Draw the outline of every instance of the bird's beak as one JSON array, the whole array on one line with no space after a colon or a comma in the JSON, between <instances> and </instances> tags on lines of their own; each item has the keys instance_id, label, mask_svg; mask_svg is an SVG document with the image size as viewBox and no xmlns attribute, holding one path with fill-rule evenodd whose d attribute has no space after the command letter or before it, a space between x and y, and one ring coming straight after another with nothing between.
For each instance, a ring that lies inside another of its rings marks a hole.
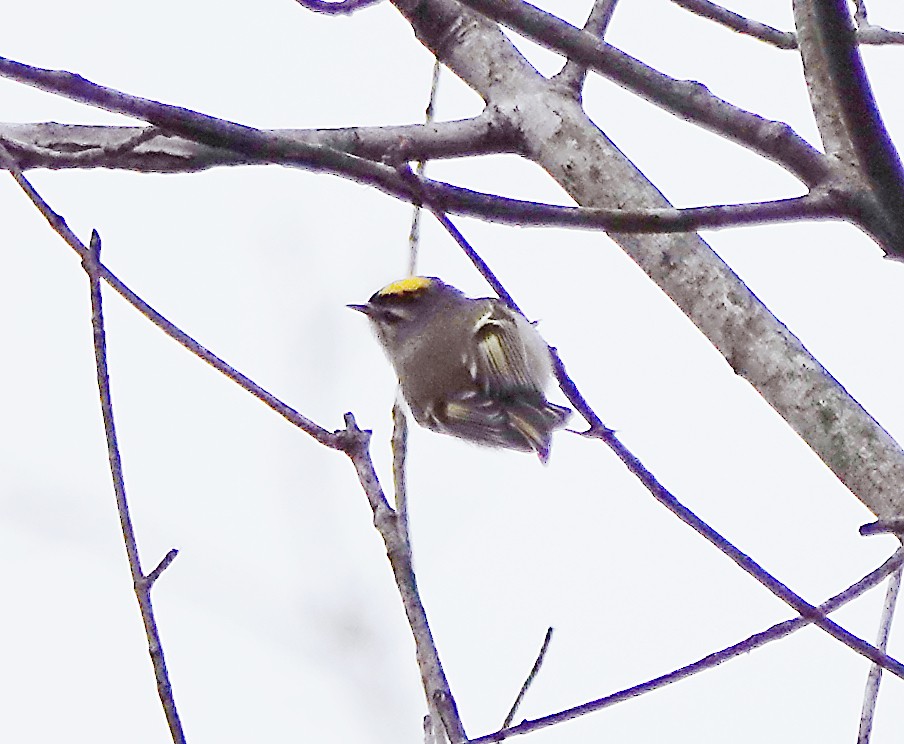
<instances>
[{"instance_id":1,"label":"bird's beak","mask_svg":"<svg viewBox=\"0 0 904 744\"><path fill-rule=\"evenodd\" d=\"M365 314L369 316L371 311L370 306L366 304L348 304L347 307Z\"/></svg>"}]
</instances>

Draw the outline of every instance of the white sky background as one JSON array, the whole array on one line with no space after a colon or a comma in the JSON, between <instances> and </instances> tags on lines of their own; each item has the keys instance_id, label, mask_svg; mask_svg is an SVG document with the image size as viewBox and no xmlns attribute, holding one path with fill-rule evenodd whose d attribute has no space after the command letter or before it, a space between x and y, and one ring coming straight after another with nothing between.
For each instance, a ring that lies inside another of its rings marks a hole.
<instances>
[{"instance_id":1,"label":"white sky background","mask_svg":"<svg viewBox=\"0 0 904 744\"><path fill-rule=\"evenodd\" d=\"M108 291L106 301L113 395L133 513L147 570L172 546L182 551L153 592L178 707L190 742L418 742L424 708L410 637L369 508L345 457L320 446L183 350ZM559 433L547 469L524 454L487 450L414 428L411 439L411 509L416 568L433 629L469 735L498 728L550 624L557 628L549 656L517 720L554 712L661 674L791 616L792 612L660 507L601 444ZM167 738L119 533L95 388L87 283L77 260L6 176L0 178L0 240L5 251L0 293L6 361L0 369L0 560L4 611L0 615L0 739L11 741L165 742ZM179 175L31 171L33 183L85 241L98 228L107 265L166 316L279 397L327 428L338 428L347 409L373 431L377 467L389 489L388 439L395 380L363 318L345 308L405 272L410 207L380 193L334 177L271 166ZM821 602L891 555L894 539L856 535L870 515L629 259L599 233L502 227L459 218L457 223L565 360L576 382L604 419L679 498L811 602ZM0 54L28 64L70 70L112 88L261 127L318 127L420 122L433 61L388 4L345 18L317 17L288 0L259 3L160 0L152 9L112 2L44 0L4 9ZM845 224L804 224L727 230L706 235L712 246L866 408L900 441L904 434L899 318L904 314L904 265L884 260L869 239ZM530 736L530 741L852 741L855 736L868 663L816 629L808 630L644 698ZM817 144L797 56L737 36L659 0L621 0L608 39L674 77L699 80L735 104L786 122ZM611 138L679 206L774 198L802 193L782 170L594 78L585 93L588 110ZM430 175L486 191L561 203L568 199L539 169L511 157L431 164ZM126 120L0 79L0 122L122 123ZM425 216L421 268L479 296L488 290L448 237ZM904 138L900 80L904 47L864 49L878 100L893 137ZM885 675L873 741L899 741L904 719L904 684ZM439 93L439 119L477 114L480 100L445 71ZM873 640L883 587L834 616L852 631ZM791 28L790 2L734 2L731 7L784 29ZM871 0L871 21L904 30L904 7L894 0ZM563 0L543 5L579 24L591 3ZM519 42L545 73L559 69L555 56ZM904 655L900 632L892 632L891 654Z\"/></svg>"}]
</instances>

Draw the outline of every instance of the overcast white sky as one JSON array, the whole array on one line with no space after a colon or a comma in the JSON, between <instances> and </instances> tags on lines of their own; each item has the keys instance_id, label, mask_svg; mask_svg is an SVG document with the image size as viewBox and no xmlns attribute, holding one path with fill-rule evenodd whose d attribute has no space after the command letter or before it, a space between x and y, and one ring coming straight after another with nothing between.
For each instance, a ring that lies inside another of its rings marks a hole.
<instances>
[{"instance_id":1,"label":"overcast white sky","mask_svg":"<svg viewBox=\"0 0 904 744\"><path fill-rule=\"evenodd\" d=\"M418 742L424 703L409 634L367 503L344 456L323 448L166 338L111 293L106 295L112 384L127 482L145 564L150 569L171 546L182 551L153 593L177 701L190 742ZM602 445L559 433L547 469L521 453L492 451L415 428L411 444L411 509L416 568L433 629L469 735L498 728L550 624L557 628L549 656L518 718L545 715L659 675L791 616L790 611L655 503ZM0 239L5 250L0 301L6 362L0 368L0 560L4 611L0 616L0 737L9 741L163 742L167 739L119 533L96 395L87 284L79 263L6 176L0 180ZM388 487L388 439L395 380L363 318L345 308L405 272L409 208L385 195L337 178L272 166L172 176L95 171L30 173L36 187L84 239L99 229L107 265L159 310L244 373L326 428L339 428L346 410L373 431L377 466ZM807 599L818 603L864 575L894 551L894 539L856 535L871 516L630 260L601 234L501 227L459 218L457 223L564 358L575 381L610 426L679 498ZM73 71L112 88L261 127L323 127L417 122L423 115L433 61L388 3L347 18L319 18L289 1L160 0L152 6L92 1L36 0L3 10L0 54L25 63ZM844 224L736 228L706 235L712 246L859 401L899 440L904 436L900 318L904 316L904 265L887 261L865 236ZM635 701L530 736L537 744L586 741L852 741L856 733L867 663L816 629L808 629L721 667ZM660 0L621 0L609 41L674 77L698 80L735 104L786 122L817 144L797 56L737 37ZM665 114L606 81L591 80L584 99L596 122L678 207L800 194L799 185L777 167ZM431 164L430 175L487 191L562 203L568 199L540 170L511 157ZM0 122L124 123L120 118L0 79ZM903 47L863 50L891 136L904 140ZM478 296L488 290L446 235L425 217L421 269ZM904 721L904 683L885 676L873 741L898 742ZM445 72L436 114L448 120L478 113L480 99ZM884 588L836 614L848 629L872 640ZM792 27L789 1L736 2L730 6L784 29ZM872 21L904 30L904 7L894 0L871 0ZM590 0L551 0L542 6L582 23ZM555 56L518 41L543 72L559 69ZM904 655L900 633L893 633L890 652Z\"/></svg>"}]
</instances>

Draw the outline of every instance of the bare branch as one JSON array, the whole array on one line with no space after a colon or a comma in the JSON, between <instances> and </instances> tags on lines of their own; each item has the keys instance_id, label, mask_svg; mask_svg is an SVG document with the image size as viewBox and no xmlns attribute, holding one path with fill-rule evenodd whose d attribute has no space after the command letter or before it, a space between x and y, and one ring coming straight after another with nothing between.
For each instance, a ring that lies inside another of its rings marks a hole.
<instances>
[{"instance_id":1,"label":"bare branch","mask_svg":"<svg viewBox=\"0 0 904 744\"><path fill-rule=\"evenodd\" d=\"M673 3L695 14L713 21L741 34L750 36L783 50L791 50L799 48L797 36L793 31L783 31L737 14L709 0L672 0ZM862 3L857 3L857 16L856 42L861 45L904 44L904 33L891 31L867 23L865 9L861 16Z\"/></svg>"},{"instance_id":2,"label":"bare branch","mask_svg":"<svg viewBox=\"0 0 904 744\"><path fill-rule=\"evenodd\" d=\"M413 209L408 244L409 248L408 275L416 275L417 267L420 244L420 231L421 205L416 203ZM439 59L434 59L428 102L425 112L425 124L429 125L434 119L437 94L442 64ZM426 160L419 159L416 168L416 173L421 178L425 177Z\"/></svg>"},{"instance_id":3,"label":"bare branch","mask_svg":"<svg viewBox=\"0 0 904 744\"><path fill-rule=\"evenodd\" d=\"M392 410L393 430L391 442L395 508L398 518L398 527L401 539L410 555L411 550L408 513L407 482L408 422L403 403L397 399Z\"/></svg>"},{"instance_id":4,"label":"bare branch","mask_svg":"<svg viewBox=\"0 0 904 744\"><path fill-rule=\"evenodd\" d=\"M855 8L854 21L856 25L856 37L859 44L904 44L904 33L887 30L883 27L874 25L869 22L865 0L855 0Z\"/></svg>"},{"instance_id":5,"label":"bare branch","mask_svg":"<svg viewBox=\"0 0 904 744\"><path fill-rule=\"evenodd\" d=\"M327 15L335 15L350 14L380 2L382 0L296 0L297 3L310 10Z\"/></svg>"},{"instance_id":6,"label":"bare branch","mask_svg":"<svg viewBox=\"0 0 904 744\"><path fill-rule=\"evenodd\" d=\"M406 164L399 167L400 172L412 185L419 197L439 222L455 241L497 295L510 307L517 312L523 315L521 310L488 265L454 224L449 220L441 206L434 201L428 193L421 188L416 176Z\"/></svg>"},{"instance_id":7,"label":"bare branch","mask_svg":"<svg viewBox=\"0 0 904 744\"><path fill-rule=\"evenodd\" d=\"M417 179L421 199L441 210L459 215L478 216L488 221L523 226L601 229L611 233L635 234L691 232L704 229L712 230L740 226L804 220L831 220L854 208L841 194L813 194L768 202L694 207L679 209L669 208L632 210L582 207L566 207L519 200L460 189L428 180Z\"/></svg>"},{"instance_id":8,"label":"bare branch","mask_svg":"<svg viewBox=\"0 0 904 744\"><path fill-rule=\"evenodd\" d=\"M699 83L676 80L646 65L559 18L518 0L461 0L462 4L506 25L521 34L590 68L684 120L701 126L758 153L779 164L809 186L814 186L827 178L830 169L823 156L792 130L787 124L771 121L737 107L715 96Z\"/></svg>"},{"instance_id":9,"label":"bare branch","mask_svg":"<svg viewBox=\"0 0 904 744\"><path fill-rule=\"evenodd\" d=\"M395 520L386 520L386 529L390 529L395 523L397 550L405 556L391 559L411 567L410 573L400 569L396 577L408 577L413 584L405 590L398 586L404 602L407 593L419 597L414 571L408 507L407 472L408 440L408 421L402 399L398 397L392 409L393 430L391 439L392 467L395 502ZM425 690L428 713L425 717L425 733L431 734L436 741L449 742L447 731L459 731L461 725L452 695L444 676L434 679L432 675L433 664L426 663L421 666L423 690ZM438 653L431 635L418 629L427 626L427 619L423 616L423 623L412 624L411 629L417 645L424 644L428 647L424 652L418 652L418 659L435 658L435 663L441 671ZM453 700L452 712L446 711L436 703L447 696ZM416 606L411 610L415 617L419 617L423 610ZM441 721L443 726L428 727ZM450 716L452 723L445 723ZM387 555L394 555L387 549Z\"/></svg>"},{"instance_id":10,"label":"bare branch","mask_svg":"<svg viewBox=\"0 0 904 744\"><path fill-rule=\"evenodd\" d=\"M811 624L812 620L799 616L777 624L746 639L671 672L604 697L536 719L525 721L513 727L473 739L468 744L488 744L558 724L606 708L664 687L680 680L715 667L735 657L746 654L770 642L784 637ZM904 548L900 548L879 567L842 592L834 596L819 606L819 610L826 615L855 599L878 584L904 564Z\"/></svg>"},{"instance_id":11,"label":"bare branch","mask_svg":"<svg viewBox=\"0 0 904 744\"><path fill-rule=\"evenodd\" d=\"M150 585L152 585L172 563L178 555L178 549L171 549L161 560L159 564L145 577L145 582Z\"/></svg>"},{"instance_id":12,"label":"bare branch","mask_svg":"<svg viewBox=\"0 0 904 744\"><path fill-rule=\"evenodd\" d=\"M904 32L887 30L881 26L860 26L856 32L856 37L858 44L862 45L866 44L871 45L900 45L904 44Z\"/></svg>"},{"instance_id":13,"label":"bare branch","mask_svg":"<svg viewBox=\"0 0 904 744\"><path fill-rule=\"evenodd\" d=\"M897 473L903 467L900 448L843 390L797 341L752 298L744 294L737 280L696 238L666 243L618 239L620 243L707 334L737 372L749 380L788 421L865 504L882 517L895 512L900 494ZM639 177L608 148L605 153L600 132L587 133L586 117L575 107L573 114L565 105L558 138L544 143L530 142L530 157L548 169L581 203L600 203L599 192ZM204 116L199 125L186 110L137 99L149 111L154 111L169 125L218 143L228 141L230 146L272 156L281 148L260 131ZM295 148L300 167L311 167L310 160L323 159L323 170L337 169L403 198L412 198L411 188L394 169L324 148L305 151ZM0 68L13 76L38 77L36 84L76 97L98 93L80 78L0 61ZM420 37L433 48L441 48L448 29L440 22L453 5L428 0L430 26L418 25L425 15L411 19ZM590 166L575 160L570 149L555 146L564 138L582 142L592 136L587 162L592 164L594 181L580 180ZM838 458L837 441L853 441L860 433L872 447L857 458ZM119 92L103 89L91 105L120 106L134 116L134 98L122 103ZM474 193L451 189L432 198L448 212L466 213L453 204L451 197L472 198ZM705 299L713 296L734 298L730 313L715 312ZM661 197L653 198L612 199L620 205L643 206L663 203ZM485 205L497 213L500 202L494 198ZM461 71L466 63L457 56L452 63ZM693 311L703 304L710 308L702 315ZM776 374L777 359L783 359L781 376ZM498 44L509 43L496 28ZM691 297L682 291L688 285L695 288ZM751 338L751 329L761 329L756 338ZM579 118L585 129L577 132ZM450 23L459 17L448 15Z\"/></svg>"},{"instance_id":14,"label":"bare branch","mask_svg":"<svg viewBox=\"0 0 904 744\"><path fill-rule=\"evenodd\" d=\"M497 223L546 227L567 227L629 233L666 233L812 219L832 219L854 207L845 207L842 193L832 197L813 195L769 202L698 207L682 209L660 209L642 210L566 207L520 200L465 189L429 179L417 178L420 189L447 212L480 218ZM181 154L161 155L161 151L146 155L134 151L126 154L124 144L145 135L143 142L165 139L158 135L151 135L152 128L125 128L105 131L104 127L68 127L78 131L73 140L95 142L112 134L110 148L120 150L129 161L120 166L149 171L180 172L217 165L253 162L239 153L221 148L207 148L218 155L216 162L198 151L192 156L190 164ZM7 143L11 151L22 155L35 167L78 167L86 162L77 154L58 153L47 159L25 148L21 136ZM394 170L375 163L381 184L396 197L412 200L411 190L389 173ZM98 149L93 146L80 154L95 160ZM11 130L15 137L18 124L0 128L0 133ZM206 148L179 137L179 142L195 148ZM295 163L294 158L276 159L269 162ZM166 158L173 167L161 167L161 158ZM47 134L58 145L62 141L58 136ZM110 161L104 161L104 167L111 167ZM50 129L63 125L45 125Z\"/></svg>"},{"instance_id":15,"label":"bare branch","mask_svg":"<svg viewBox=\"0 0 904 744\"><path fill-rule=\"evenodd\" d=\"M618 0L596 0L584 25L583 31L599 39L603 39L615 10ZM558 74L553 77L555 81L571 91L576 97L580 96L588 71L586 66L573 60L569 59Z\"/></svg>"},{"instance_id":16,"label":"bare branch","mask_svg":"<svg viewBox=\"0 0 904 744\"><path fill-rule=\"evenodd\" d=\"M144 120L170 132L216 148L226 148L242 153L248 163L275 163L319 170L353 178L360 182L376 186L393 195L409 198L407 191L399 188L399 175L390 167L319 144L285 139L273 133L199 113L191 110L125 94L117 90L98 85L72 73L37 68L0 57L0 75L94 106ZM395 150L381 152L379 157L398 161L413 158L404 138ZM488 120L476 125L486 131L493 126ZM430 128L419 124L421 131L440 126L433 123ZM346 130L348 137L355 137L355 130Z\"/></svg>"},{"instance_id":17,"label":"bare branch","mask_svg":"<svg viewBox=\"0 0 904 744\"><path fill-rule=\"evenodd\" d=\"M612 433L602 437L623 463L645 486L654 498L687 525L713 545L776 596L830 635L883 668L904 679L904 665L826 617L815 607L807 602L736 547L677 500Z\"/></svg>"},{"instance_id":18,"label":"bare branch","mask_svg":"<svg viewBox=\"0 0 904 744\"><path fill-rule=\"evenodd\" d=\"M5 75L92 105L143 118L162 128L196 140L241 153L250 162L269 162L321 170L375 186L392 195L408 200L413 199L410 179L403 177L393 168L317 144L284 139L276 134L209 116L186 109L128 95L93 83L71 73L43 70L0 58L0 75ZM674 232L801 218L829 218L829 203L815 196L753 205L735 205L637 213L619 209L592 213L575 208L541 205L484 194L420 178L420 187L432 202L448 212L519 224L569 226L591 226L617 232ZM408 152L390 153L399 161L408 160ZM133 129L125 143L137 136ZM831 206L837 211L839 204Z\"/></svg>"},{"instance_id":19,"label":"bare branch","mask_svg":"<svg viewBox=\"0 0 904 744\"><path fill-rule=\"evenodd\" d=\"M887 237L900 252L904 252L904 169L897 151L881 119L856 41L847 0L795 0L793 7L801 43L801 52L813 109L827 153L841 160L867 183L876 200L882 206Z\"/></svg>"},{"instance_id":20,"label":"bare branch","mask_svg":"<svg viewBox=\"0 0 904 744\"><path fill-rule=\"evenodd\" d=\"M24 171L36 168L59 169L97 167L145 172L186 173L221 166L247 165L261 162L238 151L208 145L167 133L155 127L127 127L72 125L53 123L13 124L0 124L0 134ZM374 127L354 127L334 129L280 129L259 131L287 143L326 147L348 154L380 162L388 156L410 160L429 160L515 152L517 143L498 126L489 110L471 119L427 124Z\"/></svg>"},{"instance_id":21,"label":"bare branch","mask_svg":"<svg viewBox=\"0 0 904 744\"><path fill-rule=\"evenodd\" d=\"M459 744L468 740L446 677L441 664L418 590L407 543L399 524L397 515L385 497L369 453L370 432L359 430L352 413L346 413L345 418L346 428L339 433L344 451L352 461L373 512L375 526L384 542L396 583L416 645L416 654L429 709L437 710L452 744Z\"/></svg>"},{"instance_id":22,"label":"bare branch","mask_svg":"<svg viewBox=\"0 0 904 744\"><path fill-rule=\"evenodd\" d=\"M858 736L858 744L869 744L882 674L882 668L874 664L870 669L865 689ZM903 570L899 568L889 579L880 624L876 646L884 652L887 648L891 626L898 598Z\"/></svg>"},{"instance_id":23,"label":"bare branch","mask_svg":"<svg viewBox=\"0 0 904 744\"><path fill-rule=\"evenodd\" d=\"M184 744L185 737L174 697L150 594L153 581L148 579L142 571L139 553L125 488L124 477L113 412L107 356L100 276L98 271L101 243L98 233L93 231L90 246L83 256L83 266L89 278L97 381L111 472L119 517L135 594L144 626L158 693L174 744ZM10 159L9 153L0 143L0 157Z\"/></svg>"},{"instance_id":24,"label":"bare branch","mask_svg":"<svg viewBox=\"0 0 904 744\"><path fill-rule=\"evenodd\" d=\"M752 20L728 10L717 4L708 0L672 0L673 3L695 14L713 21L741 34L748 35L782 49L788 50L797 48L797 42L796 35L792 32L784 32L770 26Z\"/></svg>"}]
</instances>

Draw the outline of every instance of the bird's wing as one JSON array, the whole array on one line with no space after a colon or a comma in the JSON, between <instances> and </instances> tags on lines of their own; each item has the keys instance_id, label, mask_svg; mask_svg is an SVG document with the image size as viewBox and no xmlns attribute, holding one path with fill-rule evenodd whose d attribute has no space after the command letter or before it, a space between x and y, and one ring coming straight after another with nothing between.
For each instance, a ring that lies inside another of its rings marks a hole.
<instances>
[{"instance_id":1,"label":"bird's wing","mask_svg":"<svg viewBox=\"0 0 904 744\"><path fill-rule=\"evenodd\" d=\"M518 321L527 322L515 316L514 311L494 302L477 321L475 331L477 341L476 350L469 362L469 371L474 379L484 380L487 392L506 394L518 391L541 391L543 381L537 380L529 362L528 353L518 328Z\"/></svg>"}]
</instances>

